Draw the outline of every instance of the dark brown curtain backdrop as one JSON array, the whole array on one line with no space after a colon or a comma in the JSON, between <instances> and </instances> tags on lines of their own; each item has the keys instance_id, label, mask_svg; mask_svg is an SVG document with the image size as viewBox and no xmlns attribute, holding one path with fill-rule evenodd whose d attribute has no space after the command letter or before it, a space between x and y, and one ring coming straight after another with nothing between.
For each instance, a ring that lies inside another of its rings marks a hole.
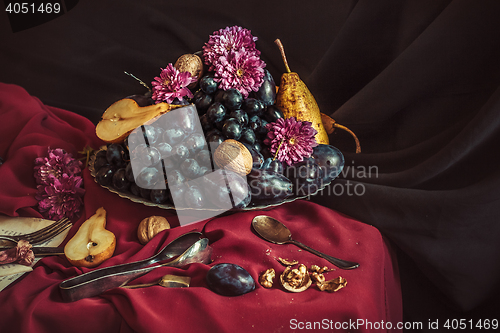
<instances>
[{"instance_id":1,"label":"dark brown curtain backdrop","mask_svg":"<svg viewBox=\"0 0 500 333\"><path fill-rule=\"evenodd\" d=\"M282 39L292 70L299 73L317 99L322 111L355 132L361 141L362 154L354 154L354 142L346 132L336 131L330 136L331 144L341 149L347 159L343 175L321 194L312 200L379 228L398 248L406 319L426 321L435 317L484 318L497 313L500 272L500 173L498 154L500 139L500 2L496 0L374 0L274 1L266 0L240 2L225 0L201 1L190 0L180 1L87 1L83 0L63 16L34 28L12 33L6 14L0 13L0 81L20 85L47 104L80 113L97 123L103 111L113 102L130 94L144 92L144 88L123 71L131 73L149 83L161 68L181 55L199 50L212 32L230 25L239 25L252 30L268 67L277 82L284 68L274 38Z\"/></svg>"}]
</instances>

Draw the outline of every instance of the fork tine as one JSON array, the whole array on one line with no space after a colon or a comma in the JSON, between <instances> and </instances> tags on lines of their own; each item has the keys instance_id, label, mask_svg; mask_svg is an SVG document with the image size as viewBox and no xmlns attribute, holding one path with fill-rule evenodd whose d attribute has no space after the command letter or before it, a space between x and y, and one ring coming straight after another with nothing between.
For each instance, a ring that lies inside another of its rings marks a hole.
<instances>
[{"instance_id":1,"label":"fork tine","mask_svg":"<svg viewBox=\"0 0 500 333\"><path fill-rule=\"evenodd\" d=\"M59 234L67 228L71 226L71 221L68 219L64 219L63 223L58 224L54 228L48 229L44 232L28 238L26 239L32 244L36 244L41 243L45 241L54 237Z\"/></svg>"},{"instance_id":2,"label":"fork tine","mask_svg":"<svg viewBox=\"0 0 500 333\"><path fill-rule=\"evenodd\" d=\"M27 240L29 239L36 238L38 235L43 234L57 228L61 225L66 224L68 220L67 218L63 218L59 220L58 220L47 226L34 232L23 235L19 235L20 238L23 238Z\"/></svg>"}]
</instances>

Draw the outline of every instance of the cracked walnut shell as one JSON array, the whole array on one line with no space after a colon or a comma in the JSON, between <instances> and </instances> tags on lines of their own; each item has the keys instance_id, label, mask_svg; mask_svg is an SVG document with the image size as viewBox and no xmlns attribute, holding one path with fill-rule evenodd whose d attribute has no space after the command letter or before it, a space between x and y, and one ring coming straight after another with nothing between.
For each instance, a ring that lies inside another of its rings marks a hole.
<instances>
[{"instance_id":1,"label":"cracked walnut shell","mask_svg":"<svg viewBox=\"0 0 500 333\"><path fill-rule=\"evenodd\" d=\"M280 280L282 285L287 291L296 292L300 292L304 291L310 287L312 283L312 279L309 276L306 265L301 264L296 268L292 269L289 265L280 276Z\"/></svg>"},{"instance_id":2,"label":"cracked walnut shell","mask_svg":"<svg viewBox=\"0 0 500 333\"><path fill-rule=\"evenodd\" d=\"M140 243L144 245L149 242L152 238L162 231L168 229L170 229L170 225L166 218L159 216L151 216L142 220L139 225L137 231L137 235Z\"/></svg>"}]
</instances>

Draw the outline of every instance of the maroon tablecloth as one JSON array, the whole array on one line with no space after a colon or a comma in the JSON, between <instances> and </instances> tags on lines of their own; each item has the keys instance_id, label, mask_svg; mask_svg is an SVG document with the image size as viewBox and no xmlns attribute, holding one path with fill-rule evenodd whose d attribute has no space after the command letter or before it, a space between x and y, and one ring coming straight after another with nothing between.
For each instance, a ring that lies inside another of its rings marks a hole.
<instances>
[{"instance_id":1,"label":"maroon tablecloth","mask_svg":"<svg viewBox=\"0 0 500 333\"><path fill-rule=\"evenodd\" d=\"M94 214L97 208L104 207L107 212L107 228L118 237L114 256L99 266L104 267L143 259L152 255L177 236L194 229L200 231L204 228L213 248L212 265L192 264L182 268L161 267L132 282L134 283L152 282L167 273L190 276L192 280L189 288L165 288L158 286L133 290L118 288L106 292L99 296L68 303L62 301L59 291L59 282L90 270L72 267L64 256L47 257L40 261L34 270L0 293L0 327L10 332L206 332L289 332L312 328L307 331L321 331L342 328L348 332L395 331L402 318L401 294L396 261L389 245L377 229L319 205L303 200L280 206L264 213L286 223L296 239L326 253L361 263L358 269L346 271L337 269L327 273L325 278L332 279L342 275L347 281L347 286L336 293L321 292L315 286L302 293L288 293L276 285L268 290L258 284L255 291L236 297L221 296L209 290L205 282L205 274L213 264L226 262L241 265L256 279L261 271L272 267L280 274L284 268L276 261L278 257L298 260L308 266L315 264L334 268L328 262L292 245L276 245L265 242L252 231L250 223L253 217L264 212L260 211L241 212L181 227L176 226L176 217L173 212L132 202L108 191L95 183L89 172L86 168L83 173L85 190L83 215L76 221L68 237L73 235L84 220ZM46 106L18 86L0 84L0 154L6 161L0 168L0 213L12 216L39 216L35 195L36 187L33 175L34 158L47 154L47 147L62 148L79 158L78 152L87 144L95 148L102 144L95 136L93 123L70 112ZM163 215L175 226L170 230L164 231L144 246L139 243L136 234L137 225L142 219L152 215Z\"/></svg>"}]
</instances>

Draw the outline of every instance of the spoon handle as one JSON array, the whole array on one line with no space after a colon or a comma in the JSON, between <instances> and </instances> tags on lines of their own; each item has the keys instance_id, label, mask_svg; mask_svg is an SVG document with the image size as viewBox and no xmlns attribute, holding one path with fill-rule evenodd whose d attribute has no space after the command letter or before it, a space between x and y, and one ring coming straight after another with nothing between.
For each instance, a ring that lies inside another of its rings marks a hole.
<instances>
[{"instance_id":1,"label":"spoon handle","mask_svg":"<svg viewBox=\"0 0 500 333\"><path fill-rule=\"evenodd\" d=\"M286 243L291 243L320 257L327 260L328 261L337 267L343 269L353 269L359 267L359 264L354 262L339 259L332 256L330 256L318 251L311 248L306 245L294 240L291 240Z\"/></svg>"}]
</instances>

